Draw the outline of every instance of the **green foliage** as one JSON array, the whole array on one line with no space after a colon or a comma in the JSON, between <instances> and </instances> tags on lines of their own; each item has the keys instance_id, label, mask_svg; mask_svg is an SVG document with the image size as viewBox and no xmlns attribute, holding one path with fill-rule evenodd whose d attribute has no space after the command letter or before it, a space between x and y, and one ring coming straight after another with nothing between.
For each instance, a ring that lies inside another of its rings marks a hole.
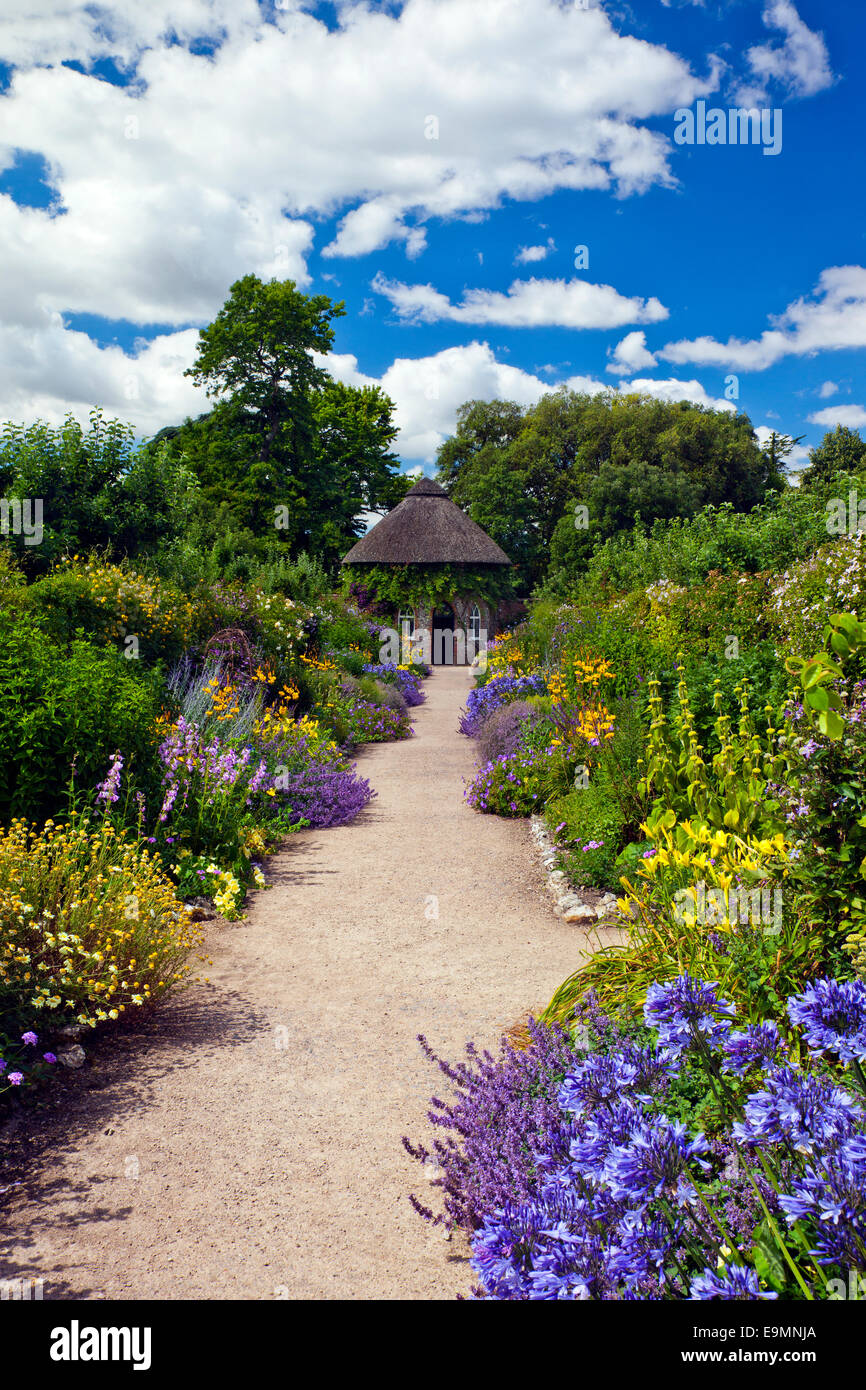
<instances>
[{"instance_id":1,"label":"green foliage","mask_svg":"<svg viewBox=\"0 0 866 1390\"><path fill-rule=\"evenodd\" d=\"M185 464L164 449L137 448L132 427L117 420L105 420L101 410L92 411L87 432L70 414L59 428L41 421L29 426L7 423L0 438L0 471L6 497L42 502L42 537L38 544L27 544L25 536L10 534L5 540L28 575L44 574L63 554L105 547L118 555L154 552L158 545L180 535L191 516L195 497L195 480Z\"/></svg>"},{"instance_id":2,"label":"green foliage","mask_svg":"<svg viewBox=\"0 0 866 1390\"><path fill-rule=\"evenodd\" d=\"M13 816L40 818L58 813L65 805L74 763L76 785L91 790L103 777L116 749L135 767L136 784L146 793L157 784L157 719L161 705L162 682L159 672L142 673L114 650L98 648L83 640L73 640L67 648L60 646L30 619L0 612L0 822L6 823Z\"/></svg>"},{"instance_id":3,"label":"green foliage","mask_svg":"<svg viewBox=\"0 0 866 1390\"><path fill-rule=\"evenodd\" d=\"M759 448L748 417L683 403L606 391L593 396L562 390L549 394L524 411L511 402L469 402L460 409L455 433L438 451L438 477L450 494L512 556L524 584L536 583L543 577L550 554L555 572L583 566L592 540L632 526L636 513L644 522L726 502L741 512L761 502L769 488L783 488L778 452L772 457ZM589 530L575 529L574 502L589 508Z\"/></svg>"},{"instance_id":4,"label":"green foliage","mask_svg":"<svg viewBox=\"0 0 866 1390\"><path fill-rule=\"evenodd\" d=\"M677 818L693 815L712 827L769 835L780 830L781 814L779 801L768 792L768 784L781 780L788 764L776 738L779 730L771 723L763 735L757 729L750 706L750 691L744 683L736 688L740 713L736 726L723 708L722 692L717 682L714 703L717 714L714 731L716 752L707 760L697 732L685 677L681 675L677 691L678 701L670 721L665 714L657 680L649 681L650 724L641 791L653 804L647 820L651 827L658 815Z\"/></svg>"},{"instance_id":5,"label":"green foliage","mask_svg":"<svg viewBox=\"0 0 866 1390\"><path fill-rule=\"evenodd\" d=\"M423 605L430 607L452 600L456 596L473 596L491 604L511 593L513 588L512 573L503 566L466 566L454 564L428 565L392 565L344 565L344 583L347 588L355 580L374 593L376 602L389 605L395 612L401 608Z\"/></svg>"},{"instance_id":6,"label":"green foliage","mask_svg":"<svg viewBox=\"0 0 866 1390\"><path fill-rule=\"evenodd\" d=\"M328 568L334 566L359 535L357 516L363 511L391 507L404 495L408 484L390 447L398 433L393 421L393 402L376 386L353 387L334 381L313 357L329 352L333 339L332 321L345 312L325 295L304 296L291 280L263 282L249 274L232 285L230 296L212 324L200 331L198 356L187 374L219 400L210 412L164 433L173 453L186 459L201 484L204 507L200 517L205 538L214 539L222 531L249 533L283 549L290 557L307 550Z\"/></svg>"},{"instance_id":7,"label":"green foliage","mask_svg":"<svg viewBox=\"0 0 866 1390\"><path fill-rule=\"evenodd\" d=\"M546 820L555 837L561 865L572 883L608 889L618 888L618 879L615 864L622 847L624 814L605 772L599 768L587 784L549 802L545 812Z\"/></svg>"},{"instance_id":8,"label":"green foliage","mask_svg":"<svg viewBox=\"0 0 866 1390\"><path fill-rule=\"evenodd\" d=\"M833 431L826 433L820 445L809 451L809 464L802 474L801 487L808 492L833 479L835 475L859 472L866 467L866 443L858 432L843 425L837 425Z\"/></svg>"}]
</instances>

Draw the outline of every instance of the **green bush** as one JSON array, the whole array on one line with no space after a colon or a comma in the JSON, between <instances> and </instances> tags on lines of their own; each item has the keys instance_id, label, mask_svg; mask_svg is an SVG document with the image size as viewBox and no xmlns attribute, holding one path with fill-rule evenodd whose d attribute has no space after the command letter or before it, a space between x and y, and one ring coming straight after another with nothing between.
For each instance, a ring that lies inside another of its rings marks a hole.
<instances>
[{"instance_id":1,"label":"green bush","mask_svg":"<svg viewBox=\"0 0 866 1390\"><path fill-rule=\"evenodd\" d=\"M74 761L76 786L89 792L103 779L114 752L120 750L128 766L134 765L137 786L145 792L158 783L156 722L161 708L162 678L159 671L144 672L113 649L100 648L80 639L61 647L31 620L0 612L0 822L17 815L36 819L56 814L65 804Z\"/></svg>"},{"instance_id":2,"label":"green bush","mask_svg":"<svg viewBox=\"0 0 866 1390\"><path fill-rule=\"evenodd\" d=\"M573 884L610 889L617 889L619 873L614 864L623 846L624 814L613 794L607 776L599 769L586 786L577 788L565 796L556 798L549 803L544 814L559 849L562 867Z\"/></svg>"}]
</instances>

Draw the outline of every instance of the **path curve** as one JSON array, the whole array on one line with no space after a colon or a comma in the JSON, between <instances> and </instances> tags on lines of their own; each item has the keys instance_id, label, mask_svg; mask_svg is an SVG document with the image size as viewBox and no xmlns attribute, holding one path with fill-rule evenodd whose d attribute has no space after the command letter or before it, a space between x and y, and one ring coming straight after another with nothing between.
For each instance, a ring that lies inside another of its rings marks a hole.
<instances>
[{"instance_id":1,"label":"path curve","mask_svg":"<svg viewBox=\"0 0 866 1390\"><path fill-rule=\"evenodd\" d=\"M471 680L466 669L439 669L426 684L427 703L414 712L416 736L402 743L371 746L358 761L379 795L351 826L300 833L269 866L270 891L255 895L247 920L211 931L209 983L197 982L144 1023L94 1045L89 1066L69 1076L46 1115L14 1117L4 1137L28 1157L24 1184L8 1193L0 1255L0 1278L44 1278L44 1298L198 1299L449 1299L472 1282L462 1250L430 1232L407 1203L407 1191L430 1192L400 1145L401 1134L427 1139L426 1101L441 1079L420 1054L415 1038L420 1031L448 1058L460 1056L467 1037L489 1046L526 1008L540 1006L575 966L588 937L554 917L524 822L477 815L462 803L462 782L472 769L472 744L455 731Z\"/></svg>"}]
</instances>

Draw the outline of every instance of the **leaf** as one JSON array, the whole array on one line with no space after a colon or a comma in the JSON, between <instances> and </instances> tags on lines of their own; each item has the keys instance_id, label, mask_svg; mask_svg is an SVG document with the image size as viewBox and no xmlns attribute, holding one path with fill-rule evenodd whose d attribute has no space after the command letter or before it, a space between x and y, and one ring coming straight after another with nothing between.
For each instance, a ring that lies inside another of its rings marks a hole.
<instances>
[{"instance_id":1,"label":"leaf","mask_svg":"<svg viewBox=\"0 0 866 1390\"><path fill-rule=\"evenodd\" d=\"M771 1232L765 1221L760 1228L752 1253L753 1264L758 1277L776 1291L781 1293L786 1283L785 1263Z\"/></svg>"},{"instance_id":2,"label":"leaf","mask_svg":"<svg viewBox=\"0 0 866 1390\"><path fill-rule=\"evenodd\" d=\"M829 696L827 690L823 687L819 685L806 690L804 697L804 701L812 708L822 711L828 710L829 706Z\"/></svg>"}]
</instances>

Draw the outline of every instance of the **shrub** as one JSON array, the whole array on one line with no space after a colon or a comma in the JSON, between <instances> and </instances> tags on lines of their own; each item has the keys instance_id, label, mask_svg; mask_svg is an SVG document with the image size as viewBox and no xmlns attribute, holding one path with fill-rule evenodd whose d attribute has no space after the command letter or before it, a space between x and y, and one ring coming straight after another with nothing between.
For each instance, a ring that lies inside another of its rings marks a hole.
<instances>
[{"instance_id":1,"label":"shrub","mask_svg":"<svg viewBox=\"0 0 866 1390\"><path fill-rule=\"evenodd\" d=\"M475 810L507 817L525 817L542 808L552 794L565 792L573 775L574 765L560 749L539 750L528 748L509 756L504 755L478 769L464 792L465 801Z\"/></svg>"},{"instance_id":2,"label":"shrub","mask_svg":"<svg viewBox=\"0 0 866 1390\"><path fill-rule=\"evenodd\" d=\"M428 671L422 666L416 670L409 667L398 666L392 663L364 664L363 671L376 677L378 681L396 686L407 706L414 707L424 703L425 697L420 681Z\"/></svg>"},{"instance_id":3,"label":"shrub","mask_svg":"<svg viewBox=\"0 0 866 1390\"><path fill-rule=\"evenodd\" d=\"M59 827L49 821L41 832L16 819L0 837L0 1009L4 1023L29 1024L38 1014L49 1013L58 1023L72 1018L89 1027L156 1000L185 978L187 957L199 939L158 858L106 822L99 826L81 819Z\"/></svg>"},{"instance_id":4,"label":"shrub","mask_svg":"<svg viewBox=\"0 0 866 1390\"><path fill-rule=\"evenodd\" d=\"M81 640L74 640L67 649L58 648L44 631L27 621L0 612L0 821L17 814L37 819L56 814L66 803L74 763L77 783L90 788L103 775L116 749L135 767L136 785L147 793L158 781L156 724L161 705L162 681L158 673L143 673L114 650L101 649Z\"/></svg>"},{"instance_id":5,"label":"shrub","mask_svg":"<svg viewBox=\"0 0 866 1390\"><path fill-rule=\"evenodd\" d=\"M461 732L470 737L477 737L486 720L502 705L531 694L543 694L545 690L544 678L539 675L517 677L508 675L492 677L485 685L474 688L469 692L466 708L462 713L459 727Z\"/></svg>"},{"instance_id":6,"label":"shrub","mask_svg":"<svg viewBox=\"0 0 866 1390\"><path fill-rule=\"evenodd\" d=\"M349 824L376 794L367 780L360 777L355 770L347 770L338 766L316 763L311 763L297 771L286 774L281 790L281 796L285 805L295 817L302 817L310 826L322 828Z\"/></svg>"},{"instance_id":7,"label":"shrub","mask_svg":"<svg viewBox=\"0 0 866 1390\"><path fill-rule=\"evenodd\" d=\"M550 722L543 712L528 702L519 700L510 704L501 706L485 721L478 736L478 759L481 764L491 763L503 756L511 756L524 747L531 728L540 724L544 725L550 735Z\"/></svg>"},{"instance_id":8,"label":"shrub","mask_svg":"<svg viewBox=\"0 0 866 1390\"><path fill-rule=\"evenodd\" d=\"M42 626L60 644L70 643L76 636L84 636L93 641L111 643L145 663L178 658L189 642L193 631L193 609L191 603L171 585L148 577L125 565L113 565L97 558L84 561L77 558L61 565L51 574L30 586L28 598Z\"/></svg>"},{"instance_id":9,"label":"shrub","mask_svg":"<svg viewBox=\"0 0 866 1390\"><path fill-rule=\"evenodd\" d=\"M555 836L561 866L573 883L607 889L616 888L618 883L615 861L623 845L624 814L604 774L597 774L588 784L550 802L546 810L546 819Z\"/></svg>"}]
</instances>

